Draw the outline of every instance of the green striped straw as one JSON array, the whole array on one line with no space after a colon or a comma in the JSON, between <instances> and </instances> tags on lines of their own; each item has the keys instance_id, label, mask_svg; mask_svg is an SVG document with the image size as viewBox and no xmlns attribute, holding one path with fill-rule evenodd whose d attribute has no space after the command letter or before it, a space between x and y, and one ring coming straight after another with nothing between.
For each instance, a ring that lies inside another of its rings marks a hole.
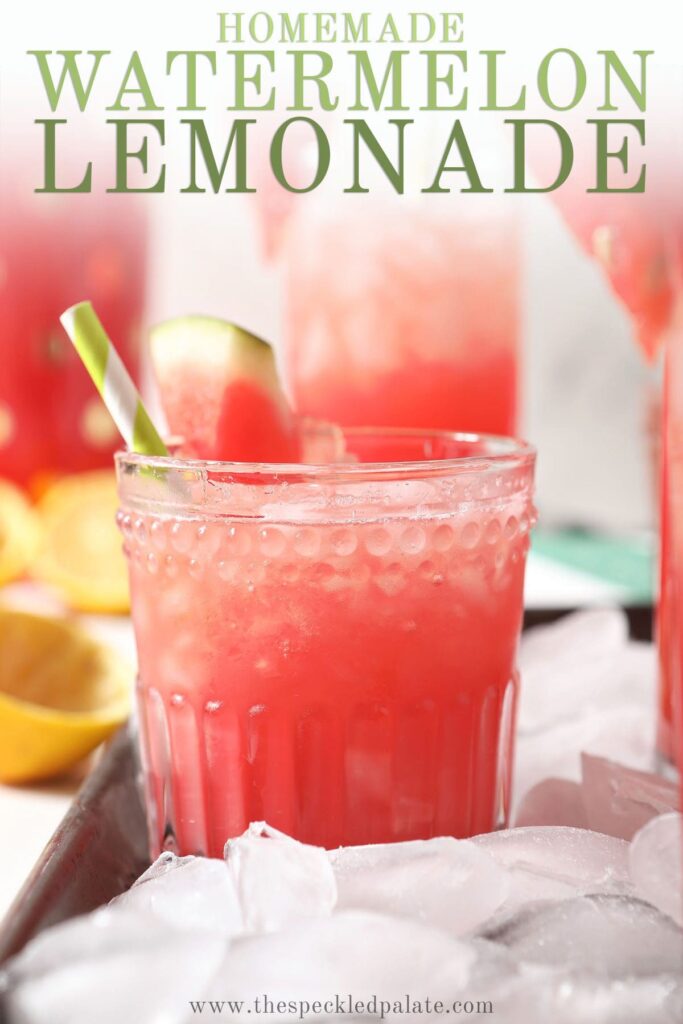
<instances>
[{"instance_id":1,"label":"green striped straw","mask_svg":"<svg viewBox=\"0 0 683 1024\"><path fill-rule=\"evenodd\" d=\"M72 306L61 315L60 321L83 362L125 442L130 451L153 456L168 456L168 451L154 425L130 376L90 302L85 301Z\"/></svg>"}]
</instances>

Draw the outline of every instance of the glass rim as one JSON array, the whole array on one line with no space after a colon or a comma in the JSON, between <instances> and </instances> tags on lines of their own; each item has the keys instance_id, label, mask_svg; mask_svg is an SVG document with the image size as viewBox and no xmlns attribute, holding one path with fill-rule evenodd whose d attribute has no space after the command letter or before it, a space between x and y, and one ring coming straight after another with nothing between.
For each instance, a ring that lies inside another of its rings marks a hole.
<instances>
[{"instance_id":1,"label":"glass rim","mask_svg":"<svg viewBox=\"0 0 683 1024\"><path fill-rule=\"evenodd\" d=\"M525 440L503 435L417 428L350 427L341 429L345 437L384 437L388 439L431 440L474 446L483 444L489 447L488 451L443 458L428 458L374 462L280 463L242 462L146 455L129 451L117 451L114 456L117 468L130 470L141 469L236 477L252 477L256 475L277 478L296 476L315 480L327 478L399 475L411 476L428 473L443 473L481 469L496 470L532 465L537 455L537 448Z\"/></svg>"}]
</instances>

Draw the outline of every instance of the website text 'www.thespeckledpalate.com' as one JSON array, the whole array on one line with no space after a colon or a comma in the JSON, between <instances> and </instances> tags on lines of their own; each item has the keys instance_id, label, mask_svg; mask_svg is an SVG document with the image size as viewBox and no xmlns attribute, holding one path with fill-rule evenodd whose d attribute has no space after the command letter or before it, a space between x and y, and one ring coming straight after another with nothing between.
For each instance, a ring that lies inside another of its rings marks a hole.
<instances>
[{"instance_id":1,"label":"website text 'www.thespeckledpalate.com'","mask_svg":"<svg viewBox=\"0 0 683 1024\"><path fill-rule=\"evenodd\" d=\"M301 1021L311 1018L345 1017L350 1018L373 1018L383 1020L397 1016L428 1015L457 1015L470 1016L495 1014L492 1001L460 999L451 1002L428 998L414 998L407 994L399 999L384 999L374 995L364 999L357 999L350 994L342 995L337 994L322 999L302 1000L272 999L264 994L249 1000L191 1000L189 1005L193 1014L198 1015L235 1017L246 1015L280 1017L288 1017Z\"/></svg>"}]
</instances>

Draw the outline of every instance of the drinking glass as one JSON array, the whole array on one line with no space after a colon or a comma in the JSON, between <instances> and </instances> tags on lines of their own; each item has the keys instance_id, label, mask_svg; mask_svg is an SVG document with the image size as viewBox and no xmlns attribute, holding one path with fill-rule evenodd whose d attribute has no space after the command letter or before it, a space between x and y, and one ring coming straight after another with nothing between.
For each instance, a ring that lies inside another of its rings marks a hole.
<instances>
[{"instance_id":1,"label":"drinking glass","mask_svg":"<svg viewBox=\"0 0 683 1024\"><path fill-rule=\"evenodd\" d=\"M286 239L284 368L294 404L302 414L350 426L378 425L514 435L517 428L520 333L521 245L517 215L502 203L470 204L435 199L394 202L347 196L342 208L324 200L308 202L292 220Z\"/></svg>"},{"instance_id":2,"label":"drinking glass","mask_svg":"<svg viewBox=\"0 0 683 1024\"><path fill-rule=\"evenodd\" d=\"M138 708L153 854L164 849L220 856L225 841L262 819L302 841L327 847L480 833L506 824L509 807L517 684L516 656L523 609L523 577L533 511L534 449L506 438L401 430L359 429L345 431L347 461L325 465L247 465L117 454L120 506L118 517L130 570L133 618L139 658Z\"/></svg>"},{"instance_id":3,"label":"drinking glass","mask_svg":"<svg viewBox=\"0 0 683 1024\"><path fill-rule=\"evenodd\" d=\"M63 310L86 297L92 300L130 372L137 376L140 331L145 295L146 231L138 197L88 194L78 195L39 195L27 191L15 166L0 168L0 474L39 493L53 476L110 466L119 437L112 419L93 389L87 373L58 322Z\"/></svg>"}]
</instances>

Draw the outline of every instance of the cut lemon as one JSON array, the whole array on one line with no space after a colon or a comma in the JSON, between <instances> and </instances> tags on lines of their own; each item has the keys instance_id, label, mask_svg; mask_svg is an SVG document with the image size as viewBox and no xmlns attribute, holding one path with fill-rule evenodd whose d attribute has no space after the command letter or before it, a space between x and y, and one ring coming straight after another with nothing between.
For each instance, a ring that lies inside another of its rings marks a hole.
<instances>
[{"instance_id":1,"label":"cut lemon","mask_svg":"<svg viewBox=\"0 0 683 1024\"><path fill-rule=\"evenodd\" d=\"M40 530L38 518L25 494L16 485L0 478L0 586L22 575L36 555L40 541Z\"/></svg>"},{"instance_id":2,"label":"cut lemon","mask_svg":"<svg viewBox=\"0 0 683 1024\"><path fill-rule=\"evenodd\" d=\"M64 477L46 491L37 507L43 525L43 543L41 552L32 570L35 577L57 588L70 606L78 610L91 612L122 613L129 609L127 568L123 554L121 537L115 522L117 503L115 476L113 471L97 471Z\"/></svg>"},{"instance_id":3,"label":"cut lemon","mask_svg":"<svg viewBox=\"0 0 683 1024\"><path fill-rule=\"evenodd\" d=\"M65 621L0 608L0 781L14 783L44 778L59 774L79 761L123 723L129 714L132 673L116 654Z\"/></svg>"}]
</instances>

